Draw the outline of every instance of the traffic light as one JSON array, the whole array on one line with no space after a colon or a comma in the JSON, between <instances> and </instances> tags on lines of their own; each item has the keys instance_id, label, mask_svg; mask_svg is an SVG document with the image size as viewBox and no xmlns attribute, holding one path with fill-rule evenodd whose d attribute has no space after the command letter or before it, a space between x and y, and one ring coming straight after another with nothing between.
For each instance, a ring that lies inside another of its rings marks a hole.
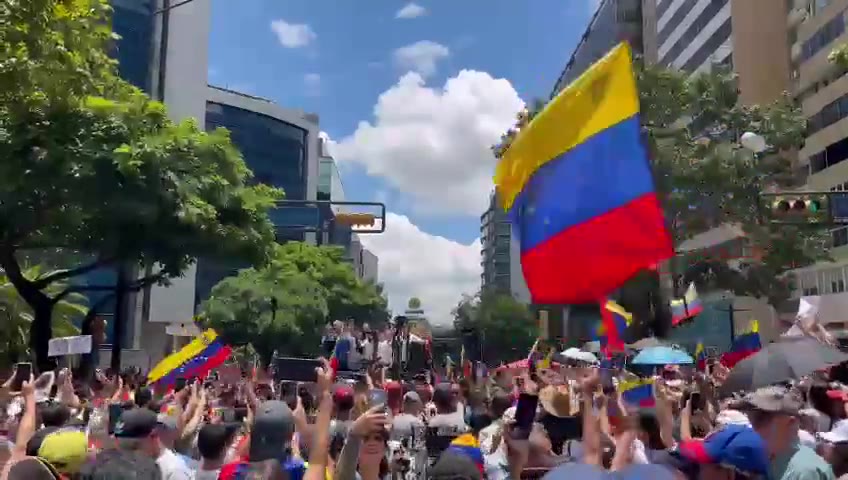
<instances>
[{"instance_id":1,"label":"traffic light","mask_svg":"<svg viewBox=\"0 0 848 480\"><path fill-rule=\"evenodd\" d=\"M335 216L335 222L345 225L356 227L362 226L363 227L374 226L376 219L375 215L358 213L340 213Z\"/></svg>"},{"instance_id":2,"label":"traffic light","mask_svg":"<svg viewBox=\"0 0 848 480\"><path fill-rule=\"evenodd\" d=\"M829 202L829 195L825 193L799 193L787 194L772 194L763 196L769 209L773 221L784 223L822 223L830 221Z\"/></svg>"}]
</instances>

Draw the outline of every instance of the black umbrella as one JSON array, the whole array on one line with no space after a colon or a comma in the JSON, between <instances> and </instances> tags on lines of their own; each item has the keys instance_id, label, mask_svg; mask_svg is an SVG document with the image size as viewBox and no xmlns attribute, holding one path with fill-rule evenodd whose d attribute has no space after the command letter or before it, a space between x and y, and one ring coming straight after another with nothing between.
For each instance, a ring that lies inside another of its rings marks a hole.
<instances>
[{"instance_id":1,"label":"black umbrella","mask_svg":"<svg viewBox=\"0 0 848 480\"><path fill-rule=\"evenodd\" d=\"M784 338L767 346L758 352L735 365L721 386L721 391L727 394L743 391L750 391L759 388L801 378L816 371L841 363L848 360L848 355L832 347L826 345L810 337Z\"/></svg>"}]
</instances>

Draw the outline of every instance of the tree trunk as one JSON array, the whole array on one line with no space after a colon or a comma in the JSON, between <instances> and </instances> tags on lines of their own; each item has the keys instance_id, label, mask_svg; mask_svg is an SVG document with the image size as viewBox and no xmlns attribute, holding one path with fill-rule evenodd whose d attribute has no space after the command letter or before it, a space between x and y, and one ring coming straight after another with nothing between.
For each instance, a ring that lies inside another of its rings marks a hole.
<instances>
[{"instance_id":1,"label":"tree trunk","mask_svg":"<svg viewBox=\"0 0 848 480\"><path fill-rule=\"evenodd\" d=\"M30 307L33 311L34 317L30 332L30 345L35 356L34 360L39 371L53 370L54 362L48 357L49 341L52 337L52 319L53 303L51 299L39 289L28 279L24 277L15 254L14 248L6 246L0 249L0 264L18 293Z\"/></svg>"},{"instance_id":2,"label":"tree trunk","mask_svg":"<svg viewBox=\"0 0 848 480\"><path fill-rule=\"evenodd\" d=\"M122 262L117 269L117 282L115 290L115 307L113 319L113 330L111 367L113 371L119 372L121 365L121 352L123 347L126 323L127 309L126 302L128 290L128 281L129 273L125 263Z\"/></svg>"}]
</instances>

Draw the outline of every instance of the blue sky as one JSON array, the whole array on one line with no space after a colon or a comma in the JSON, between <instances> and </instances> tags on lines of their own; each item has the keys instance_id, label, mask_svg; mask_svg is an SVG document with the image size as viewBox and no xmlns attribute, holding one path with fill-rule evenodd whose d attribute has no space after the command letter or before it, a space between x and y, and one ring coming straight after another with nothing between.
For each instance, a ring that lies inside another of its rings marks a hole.
<instances>
[{"instance_id":1,"label":"blue sky","mask_svg":"<svg viewBox=\"0 0 848 480\"><path fill-rule=\"evenodd\" d=\"M419 296L435 316L445 316L463 293L473 294L479 286L479 216L485 207L495 161L486 149L510 125L522 101L548 96L597 4L597 0L420 0L414 3L397 0L212 0L209 70L210 83L265 97L285 106L320 114L321 129L334 141L333 152L339 164L347 200L385 201L390 212L386 235L363 237L363 243L380 256L380 278L386 285L392 306L397 310L409 296Z\"/></svg>"}]
</instances>

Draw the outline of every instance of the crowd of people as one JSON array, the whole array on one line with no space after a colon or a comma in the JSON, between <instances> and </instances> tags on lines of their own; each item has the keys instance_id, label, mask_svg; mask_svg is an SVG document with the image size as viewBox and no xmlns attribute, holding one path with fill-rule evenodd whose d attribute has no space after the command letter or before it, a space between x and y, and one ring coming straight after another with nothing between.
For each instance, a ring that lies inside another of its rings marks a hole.
<instances>
[{"instance_id":1,"label":"crowd of people","mask_svg":"<svg viewBox=\"0 0 848 480\"><path fill-rule=\"evenodd\" d=\"M667 367L656 371L650 402L630 406L617 386L626 383L630 374L623 370L606 371L591 363L573 360L555 369L500 370L479 382L467 379L432 384L419 376L407 382L389 378L388 368L376 366L359 378L340 380L327 360L317 372L317 381L289 387L271 380L254 380L248 375L238 382L223 382L214 378L192 379L165 392L146 386L141 372L99 372L89 381L76 380L68 369L40 374L13 391L11 379L0 388L5 417L2 480L69 479L208 480L254 479L329 480L448 479L591 478L612 471L629 478L802 480L848 478L848 388L830 381L827 369L791 383L775 385L722 399L717 393L729 370L717 362L702 373L691 367Z\"/></svg>"}]
</instances>

